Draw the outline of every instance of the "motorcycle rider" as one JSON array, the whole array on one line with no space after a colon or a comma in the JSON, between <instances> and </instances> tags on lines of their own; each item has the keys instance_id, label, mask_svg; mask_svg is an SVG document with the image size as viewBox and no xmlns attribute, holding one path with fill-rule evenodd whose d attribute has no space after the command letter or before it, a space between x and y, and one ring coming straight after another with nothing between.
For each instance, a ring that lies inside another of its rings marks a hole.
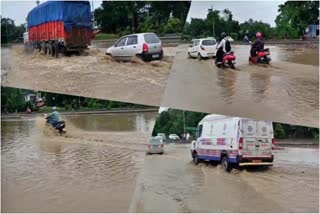
<instances>
[{"instance_id":1,"label":"motorcycle rider","mask_svg":"<svg viewBox=\"0 0 320 214\"><path fill-rule=\"evenodd\" d=\"M251 56L255 58L256 57L258 52L263 50L264 48L264 42L263 37L261 32L257 32L256 37L257 38L255 42L252 46L251 51Z\"/></svg>"},{"instance_id":2,"label":"motorcycle rider","mask_svg":"<svg viewBox=\"0 0 320 214\"><path fill-rule=\"evenodd\" d=\"M47 117L49 123L54 127L56 126L59 121L60 114L59 113L57 110L58 109L54 106L53 105L52 110L53 112L49 115Z\"/></svg>"},{"instance_id":3,"label":"motorcycle rider","mask_svg":"<svg viewBox=\"0 0 320 214\"><path fill-rule=\"evenodd\" d=\"M216 58L216 62L222 62L223 60L224 55L229 52L231 51L231 46L230 41L229 41L225 32L222 32L221 35L222 39L223 38L217 47L218 51L217 49Z\"/></svg>"}]
</instances>

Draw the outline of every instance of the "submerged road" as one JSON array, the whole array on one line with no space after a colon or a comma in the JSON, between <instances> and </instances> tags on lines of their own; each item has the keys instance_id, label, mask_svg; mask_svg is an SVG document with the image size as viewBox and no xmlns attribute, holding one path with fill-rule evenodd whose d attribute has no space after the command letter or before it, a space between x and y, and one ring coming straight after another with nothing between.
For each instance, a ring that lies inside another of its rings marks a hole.
<instances>
[{"instance_id":1,"label":"submerged road","mask_svg":"<svg viewBox=\"0 0 320 214\"><path fill-rule=\"evenodd\" d=\"M270 66L254 65L249 65L248 60L249 46L239 45L234 45L234 50L237 57L236 70L228 69L220 69L215 66L212 59L199 61L196 59L187 59L187 45L180 45L177 49L177 53L162 101L162 106L193 111L221 114L253 118L278 122L316 127L319 127L319 60L318 49L294 48L292 49L288 46L265 46L270 48L272 61Z\"/></svg>"},{"instance_id":2,"label":"submerged road","mask_svg":"<svg viewBox=\"0 0 320 214\"><path fill-rule=\"evenodd\" d=\"M201 163L197 166L192 163L189 149L189 145L170 144L172 145L165 145L165 155L147 155L142 172L138 179L138 183L129 212L238 212L319 212L319 176L318 172L319 168L319 149L295 148L287 148L275 152L275 165L267 170L243 170L241 171L234 169L229 173L225 172L220 166L214 166L210 164Z\"/></svg>"}]
</instances>

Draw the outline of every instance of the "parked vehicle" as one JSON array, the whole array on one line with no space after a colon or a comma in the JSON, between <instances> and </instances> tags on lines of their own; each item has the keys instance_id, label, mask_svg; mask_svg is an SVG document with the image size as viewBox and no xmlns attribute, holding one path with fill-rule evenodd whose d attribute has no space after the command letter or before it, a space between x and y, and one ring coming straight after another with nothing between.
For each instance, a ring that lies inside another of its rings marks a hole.
<instances>
[{"instance_id":1,"label":"parked vehicle","mask_svg":"<svg viewBox=\"0 0 320 214\"><path fill-rule=\"evenodd\" d=\"M170 140L178 140L181 138L176 134L170 134L169 137Z\"/></svg>"},{"instance_id":2,"label":"parked vehicle","mask_svg":"<svg viewBox=\"0 0 320 214\"><path fill-rule=\"evenodd\" d=\"M166 135L163 133L159 133L156 135L162 137L163 140L166 140Z\"/></svg>"},{"instance_id":3,"label":"parked vehicle","mask_svg":"<svg viewBox=\"0 0 320 214\"><path fill-rule=\"evenodd\" d=\"M140 33L136 34L127 35L122 37L111 47L106 50L106 54L120 60L128 61L132 60L132 57L136 56L140 58L145 61L149 61L153 59L162 59L163 55L163 51L161 41L156 34L152 33Z\"/></svg>"},{"instance_id":4,"label":"parked vehicle","mask_svg":"<svg viewBox=\"0 0 320 214\"><path fill-rule=\"evenodd\" d=\"M164 152L164 146L163 142L162 137L158 136L151 138L149 142L147 151L145 152L148 154L163 154Z\"/></svg>"},{"instance_id":5,"label":"parked vehicle","mask_svg":"<svg viewBox=\"0 0 320 214\"><path fill-rule=\"evenodd\" d=\"M258 121L251 119L218 115L208 115L201 120L198 125L197 135L197 139L191 143L191 153L193 161L196 165L201 161L215 161L221 163L224 169L229 172L231 171L232 167L236 165L241 166L272 166L274 157L273 152L275 144L273 130L272 122L264 121Z\"/></svg>"},{"instance_id":6,"label":"parked vehicle","mask_svg":"<svg viewBox=\"0 0 320 214\"><path fill-rule=\"evenodd\" d=\"M87 48L93 36L90 3L87 1L47 1L37 6L28 13L27 20L28 32L24 33L24 38L28 38L28 44L34 49L43 50L44 52L57 57L59 52L77 51L81 51Z\"/></svg>"},{"instance_id":7,"label":"parked vehicle","mask_svg":"<svg viewBox=\"0 0 320 214\"><path fill-rule=\"evenodd\" d=\"M189 47L188 52L188 56L191 58L197 58L200 60L204 58L206 58L215 57L216 47L217 43L215 39L212 39L205 38L201 39L198 39L193 42Z\"/></svg>"}]
</instances>

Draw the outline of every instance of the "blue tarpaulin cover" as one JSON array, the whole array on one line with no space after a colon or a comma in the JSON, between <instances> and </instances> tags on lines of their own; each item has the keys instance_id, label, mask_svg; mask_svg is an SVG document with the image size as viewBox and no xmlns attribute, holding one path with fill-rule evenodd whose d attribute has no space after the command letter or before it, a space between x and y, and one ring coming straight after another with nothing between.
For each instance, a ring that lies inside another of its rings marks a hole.
<instances>
[{"instance_id":1,"label":"blue tarpaulin cover","mask_svg":"<svg viewBox=\"0 0 320 214\"><path fill-rule=\"evenodd\" d=\"M90 5L88 1L48 1L41 4L30 11L27 18L28 26L29 28L35 26L49 22L56 21L63 21L65 28L69 31L73 26L80 27L84 27L91 28L91 12Z\"/></svg>"}]
</instances>

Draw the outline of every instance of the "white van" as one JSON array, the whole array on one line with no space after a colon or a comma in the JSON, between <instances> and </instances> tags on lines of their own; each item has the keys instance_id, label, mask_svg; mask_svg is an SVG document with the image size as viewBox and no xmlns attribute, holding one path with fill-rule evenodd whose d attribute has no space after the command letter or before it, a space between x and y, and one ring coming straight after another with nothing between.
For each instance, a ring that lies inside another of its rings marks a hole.
<instances>
[{"instance_id":1,"label":"white van","mask_svg":"<svg viewBox=\"0 0 320 214\"><path fill-rule=\"evenodd\" d=\"M198 125L196 137L197 139L191 143L191 153L193 160L196 165L201 161L219 161L227 172L231 171L233 165L246 166L258 165L263 166L272 166L274 156L272 151L275 145L272 122L264 121L258 121L251 119L218 115L212 114L213 115L208 115L201 120Z\"/></svg>"}]
</instances>

